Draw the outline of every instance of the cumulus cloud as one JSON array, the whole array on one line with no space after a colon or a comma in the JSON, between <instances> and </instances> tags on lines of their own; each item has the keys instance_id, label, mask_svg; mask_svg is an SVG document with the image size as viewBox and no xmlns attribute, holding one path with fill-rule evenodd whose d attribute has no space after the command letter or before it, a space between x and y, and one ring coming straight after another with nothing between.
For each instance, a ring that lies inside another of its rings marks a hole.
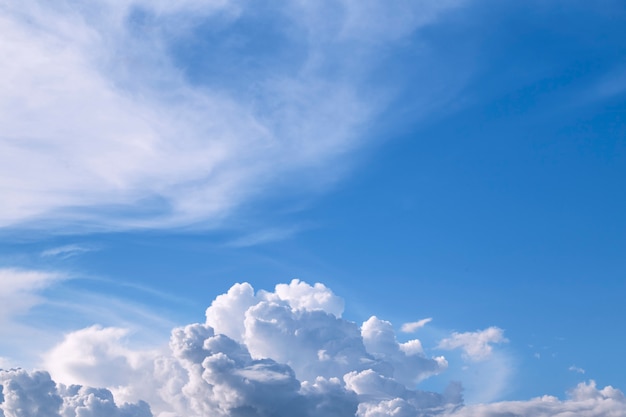
<instances>
[{"instance_id":1,"label":"cumulus cloud","mask_svg":"<svg viewBox=\"0 0 626 417\"><path fill-rule=\"evenodd\" d=\"M311 177L321 187L341 174L331 162L359 146L366 126L385 103L384 95L368 92L359 80L375 64L374 52L430 22L457 5L456 0L436 4L370 0L367 9L350 1L314 6L306 2L256 8L252 3L226 0L148 1L143 0L56 2L28 0L18 3L2 0L0 54L8 58L0 70L3 81L0 91L0 193L4 197L0 212L0 227L15 226L78 227L92 230L149 227L175 227L199 223L211 225L271 184L290 178L303 184ZM277 44L270 48L246 48L259 35L246 32L238 22L259 19ZM185 59L181 51L194 47L194 60ZM216 42L195 42L215 35ZM367 53L345 54L357 49ZM211 56L210 65L202 60Z\"/></svg>"},{"instance_id":2,"label":"cumulus cloud","mask_svg":"<svg viewBox=\"0 0 626 417\"><path fill-rule=\"evenodd\" d=\"M473 361L480 361L486 359L491 356L493 349L493 344L499 344L509 342L504 336L503 330L497 327L491 327L480 331L460 333L455 332L448 338L441 340L438 347L445 350L462 349L464 353L465 357Z\"/></svg>"},{"instance_id":3,"label":"cumulus cloud","mask_svg":"<svg viewBox=\"0 0 626 417\"><path fill-rule=\"evenodd\" d=\"M287 416L320 417L418 417L435 416L450 417L485 416L489 417L574 415L604 417L623 415L626 411L624 395L613 387L597 388L593 381L577 386L564 402L550 396L523 401L463 406L463 385L454 381L441 393L419 390L418 381L446 370L447 363L443 357L427 357L419 339L398 343L391 323L373 316L360 325L341 318L344 302L326 286L294 280L288 284L278 284L273 291L256 290L248 283L237 284L214 300L206 311L206 322L191 324L173 329L168 347L143 351L128 345L128 330L95 326L70 333L45 356L44 364L54 379L45 371L8 370L0 372L0 417L52 416L65 417L149 417L202 417ZM503 340L500 332L486 331L470 333L484 344ZM463 335L461 347L468 345L469 337ZM490 360L481 354L484 363Z\"/></svg>"},{"instance_id":4,"label":"cumulus cloud","mask_svg":"<svg viewBox=\"0 0 626 417\"><path fill-rule=\"evenodd\" d=\"M46 355L45 364L55 378L68 385L72 381L91 386L106 386L119 400L128 402L147 401L160 416L279 416L283 415L322 416L344 416L365 415L371 407L379 407L382 401L402 400L409 409L444 408L461 401L462 397L423 392L416 389L416 383L425 377L444 371L447 365L444 357L428 358L417 339L403 344L397 342L390 324L373 316L361 325L341 318L344 306L343 300L322 284L310 285L297 279L287 284L278 284L273 291L256 291L248 283L236 284L228 292L217 297L206 311L206 321L173 329L168 350L139 351L128 348L124 342L127 332L122 329L93 327L67 334L64 340Z\"/></svg>"}]
</instances>

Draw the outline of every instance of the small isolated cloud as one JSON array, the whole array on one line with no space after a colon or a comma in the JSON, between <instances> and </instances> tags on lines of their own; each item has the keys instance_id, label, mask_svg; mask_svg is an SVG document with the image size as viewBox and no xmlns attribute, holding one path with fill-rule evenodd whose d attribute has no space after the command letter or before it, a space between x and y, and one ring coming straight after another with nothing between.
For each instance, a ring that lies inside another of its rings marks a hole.
<instances>
[{"instance_id":1,"label":"small isolated cloud","mask_svg":"<svg viewBox=\"0 0 626 417\"><path fill-rule=\"evenodd\" d=\"M585 374L585 370L581 368L574 365L572 365L567 369L570 371L581 374Z\"/></svg>"},{"instance_id":2,"label":"small isolated cloud","mask_svg":"<svg viewBox=\"0 0 626 417\"><path fill-rule=\"evenodd\" d=\"M432 318L426 318L415 322L411 322L402 324L401 329L402 332L407 333L412 333L416 332L416 331L432 321Z\"/></svg>"},{"instance_id":3,"label":"small isolated cloud","mask_svg":"<svg viewBox=\"0 0 626 417\"><path fill-rule=\"evenodd\" d=\"M509 342L503 335L503 330L497 327L491 327L480 331L460 333L454 332L451 336L440 341L438 348L446 350L462 349L466 358L473 361L480 361L490 357L493 350L493 344L499 344Z\"/></svg>"}]
</instances>

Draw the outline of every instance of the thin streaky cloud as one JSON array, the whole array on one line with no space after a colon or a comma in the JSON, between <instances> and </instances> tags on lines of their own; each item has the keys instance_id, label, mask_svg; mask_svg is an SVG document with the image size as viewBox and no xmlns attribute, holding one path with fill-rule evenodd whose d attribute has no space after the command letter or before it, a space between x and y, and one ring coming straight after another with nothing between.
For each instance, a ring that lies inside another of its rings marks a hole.
<instances>
[{"instance_id":1,"label":"thin streaky cloud","mask_svg":"<svg viewBox=\"0 0 626 417\"><path fill-rule=\"evenodd\" d=\"M45 250L41 252L41 257L57 257L62 259L66 259L86 253L96 251L96 247L74 244L57 247Z\"/></svg>"}]
</instances>

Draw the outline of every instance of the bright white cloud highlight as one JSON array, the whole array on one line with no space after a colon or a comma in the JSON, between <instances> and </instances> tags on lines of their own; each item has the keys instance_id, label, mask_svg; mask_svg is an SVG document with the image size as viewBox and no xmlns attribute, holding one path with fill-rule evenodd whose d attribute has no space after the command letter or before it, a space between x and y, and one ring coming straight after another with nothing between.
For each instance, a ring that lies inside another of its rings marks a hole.
<instances>
[{"instance_id":1,"label":"bright white cloud highlight","mask_svg":"<svg viewBox=\"0 0 626 417\"><path fill-rule=\"evenodd\" d=\"M490 327L482 331L459 333L455 332L448 338L441 340L438 347L445 350L462 349L464 353L465 357L473 361L479 361L487 359L491 356L493 349L493 344L499 344L509 342L504 336L503 330L497 327Z\"/></svg>"}]
</instances>

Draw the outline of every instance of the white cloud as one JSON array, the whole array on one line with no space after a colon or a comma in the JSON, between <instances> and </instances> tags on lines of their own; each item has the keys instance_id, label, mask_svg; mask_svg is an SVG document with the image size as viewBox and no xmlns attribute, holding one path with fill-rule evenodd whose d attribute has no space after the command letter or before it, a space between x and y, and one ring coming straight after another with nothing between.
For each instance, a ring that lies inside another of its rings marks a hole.
<instances>
[{"instance_id":1,"label":"white cloud","mask_svg":"<svg viewBox=\"0 0 626 417\"><path fill-rule=\"evenodd\" d=\"M239 78L230 70L227 80L211 74L199 82L184 73L194 62L178 62L172 51L184 46L175 44L192 38L200 23L217 22L225 29L255 6L245 2L197 0L177 2L133 0L122 3L104 0L72 3L29 0L17 3L2 0L0 55L8 57L0 69L3 82L0 88L0 193L4 197L0 212L0 227L19 226L59 228L116 229L183 226L198 222L211 226L245 201L259 195L271 184L312 181L319 186L334 180L344 165L331 163L359 145L364 127L385 103L379 95L368 101L355 73L367 71L371 54L343 54L340 61L334 55L353 49L355 43L370 53L430 21L457 2L438 7L401 1L388 2L370 1L367 10L345 1L336 11L328 5L314 12L307 3L295 3L274 13L290 22L265 22L290 31L283 34L286 40L299 39L293 58L275 57L269 69ZM324 20L336 19L341 23L330 32ZM230 53L215 49L195 56L209 55ZM327 40L321 43L313 33L324 33ZM381 21L379 10L389 10ZM365 33L379 41L368 42ZM246 60L254 62L255 56L247 54ZM278 238L275 234L256 239ZM338 71L327 71L330 64Z\"/></svg>"},{"instance_id":2,"label":"white cloud","mask_svg":"<svg viewBox=\"0 0 626 417\"><path fill-rule=\"evenodd\" d=\"M462 349L466 357L473 361L480 361L488 358L491 356L493 349L492 345L509 342L504 336L502 329L495 327L490 327L482 331L459 333L455 332L448 338L441 340L438 347L445 350Z\"/></svg>"},{"instance_id":3,"label":"white cloud","mask_svg":"<svg viewBox=\"0 0 626 417\"><path fill-rule=\"evenodd\" d=\"M410 322L402 324L401 329L402 332L407 333L412 333L416 332L416 331L432 321L432 318L426 318L415 322Z\"/></svg>"}]
</instances>

